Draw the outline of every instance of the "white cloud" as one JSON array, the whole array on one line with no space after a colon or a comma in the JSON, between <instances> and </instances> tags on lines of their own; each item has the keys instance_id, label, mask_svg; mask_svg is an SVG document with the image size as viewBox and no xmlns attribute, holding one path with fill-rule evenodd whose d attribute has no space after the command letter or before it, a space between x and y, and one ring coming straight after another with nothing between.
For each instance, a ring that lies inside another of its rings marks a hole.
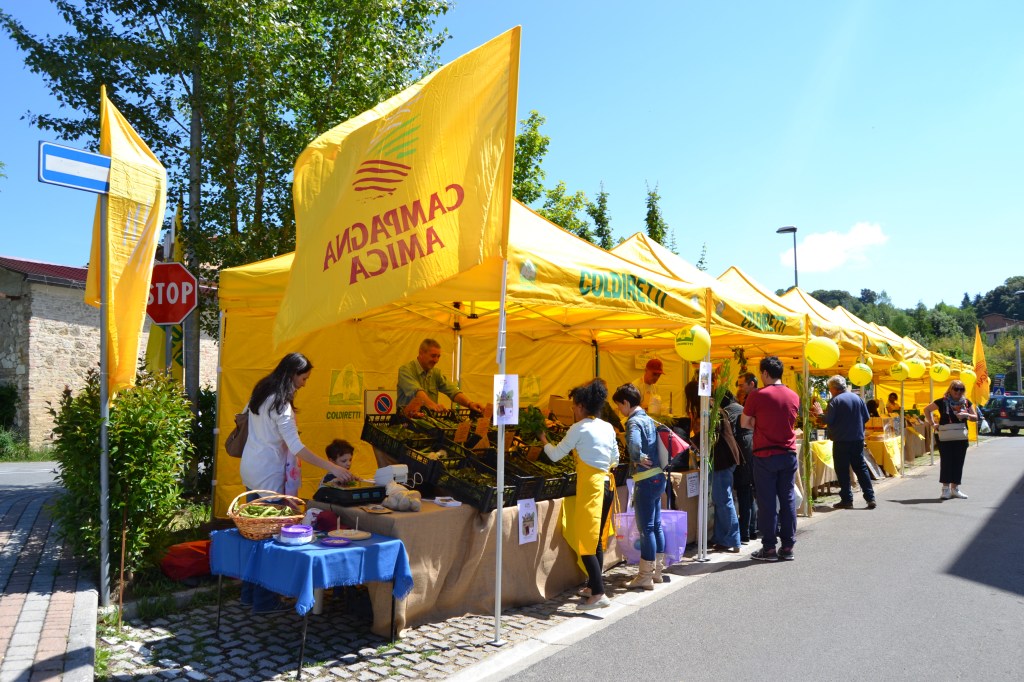
<instances>
[{"instance_id":1,"label":"white cloud","mask_svg":"<svg viewBox=\"0 0 1024 682\"><path fill-rule=\"evenodd\" d=\"M833 231L808 235L798 246L798 265L800 272L830 272L844 267L869 265L876 248L885 245L889 239L879 223L858 222L852 226L848 232L842 233ZM780 254L779 261L782 265L792 266L793 258L791 248Z\"/></svg>"}]
</instances>

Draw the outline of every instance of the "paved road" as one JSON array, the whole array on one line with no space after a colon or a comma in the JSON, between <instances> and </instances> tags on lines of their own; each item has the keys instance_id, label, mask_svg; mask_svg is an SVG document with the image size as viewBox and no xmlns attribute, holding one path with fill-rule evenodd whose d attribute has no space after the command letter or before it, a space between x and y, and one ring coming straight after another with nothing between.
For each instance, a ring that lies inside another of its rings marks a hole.
<instances>
[{"instance_id":1,"label":"paved road","mask_svg":"<svg viewBox=\"0 0 1024 682\"><path fill-rule=\"evenodd\" d=\"M938 464L882 489L877 510L830 511L801 522L794 563L761 564L742 557L639 610L624 607L604 619L611 622L599 631L567 637L495 676L521 680L573 679L585 672L587 680L667 679L674 680L747 680L773 678L803 680L926 679L1020 680L1024 674L1024 437L990 439L970 451L962 487L971 499L939 501Z\"/></svg>"},{"instance_id":2,"label":"paved road","mask_svg":"<svg viewBox=\"0 0 1024 682\"><path fill-rule=\"evenodd\" d=\"M58 486L55 475L56 462L0 462L0 492L27 488L52 488L56 490Z\"/></svg>"}]
</instances>

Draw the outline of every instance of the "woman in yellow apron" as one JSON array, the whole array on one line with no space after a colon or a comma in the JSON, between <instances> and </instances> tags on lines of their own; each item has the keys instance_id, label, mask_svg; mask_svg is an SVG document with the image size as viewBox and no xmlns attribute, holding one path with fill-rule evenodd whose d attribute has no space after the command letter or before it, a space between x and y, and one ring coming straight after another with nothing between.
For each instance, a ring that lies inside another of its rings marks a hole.
<instances>
[{"instance_id":1,"label":"woman in yellow apron","mask_svg":"<svg viewBox=\"0 0 1024 682\"><path fill-rule=\"evenodd\" d=\"M578 610L586 611L610 606L611 602L606 595L602 578L601 537L613 494L608 482L608 472L613 462L618 462L618 450L615 432L611 424L596 417L601 411L609 395L604 380L596 379L570 391L575 421L558 445L549 444L543 434L544 452L553 461L558 461L574 450L577 473L575 515L578 543L574 549L579 555L588 575L589 596L577 606Z\"/></svg>"}]
</instances>

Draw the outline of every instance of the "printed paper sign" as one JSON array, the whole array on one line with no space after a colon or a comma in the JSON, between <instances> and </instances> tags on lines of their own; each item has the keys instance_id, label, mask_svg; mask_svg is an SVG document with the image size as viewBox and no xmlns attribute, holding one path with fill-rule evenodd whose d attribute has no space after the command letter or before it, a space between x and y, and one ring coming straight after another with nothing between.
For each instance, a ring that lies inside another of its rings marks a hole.
<instances>
[{"instance_id":1,"label":"printed paper sign","mask_svg":"<svg viewBox=\"0 0 1024 682\"><path fill-rule=\"evenodd\" d=\"M537 541L538 537L536 504L534 499L524 499L517 502L519 514L519 544L524 544Z\"/></svg>"},{"instance_id":2,"label":"printed paper sign","mask_svg":"<svg viewBox=\"0 0 1024 682\"><path fill-rule=\"evenodd\" d=\"M712 363L702 361L700 364L698 384L698 395L709 397L712 395Z\"/></svg>"},{"instance_id":3,"label":"printed paper sign","mask_svg":"<svg viewBox=\"0 0 1024 682\"><path fill-rule=\"evenodd\" d=\"M518 375L494 375L494 401L493 424L499 424L510 425L518 423L519 401Z\"/></svg>"},{"instance_id":4,"label":"printed paper sign","mask_svg":"<svg viewBox=\"0 0 1024 682\"><path fill-rule=\"evenodd\" d=\"M698 497L700 485L699 472L694 471L686 475L687 496L689 498Z\"/></svg>"}]
</instances>

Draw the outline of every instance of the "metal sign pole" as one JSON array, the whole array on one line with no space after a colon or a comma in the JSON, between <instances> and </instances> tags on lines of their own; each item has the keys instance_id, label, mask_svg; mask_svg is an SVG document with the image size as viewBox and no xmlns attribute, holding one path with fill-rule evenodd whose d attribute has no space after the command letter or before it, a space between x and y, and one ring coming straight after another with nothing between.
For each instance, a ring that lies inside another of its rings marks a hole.
<instances>
[{"instance_id":1,"label":"metal sign pole","mask_svg":"<svg viewBox=\"0 0 1024 682\"><path fill-rule=\"evenodd\" d=\"M109 328L107 314L109 300L108 263L107 195L103 193L100 197L100 225L101 229L100 278L101 301L100 307L100 450L100 562L99 593L101 606L106 607L110 606L109 553L109 451L108 434L109 412L109 373L108 342Z\"/></svg>"},{"instance_id":2,"label":"metal sign pole","mask_svg":"<svg viewBox=\"0 0 1024 682\"><path fill-rule=\"evenodd\" d=\"M497 470L496 474L497 494L495 550L495 569L494 636L492 644L501 646L505 643L501 636L502 577L504 485L505 471L505 448L504 423L500 421L498 425L497 444ZM506 371L506 312L507 258L503 261L497 356L499 374L504 375Z\"/></svg>"}]
</instances>

